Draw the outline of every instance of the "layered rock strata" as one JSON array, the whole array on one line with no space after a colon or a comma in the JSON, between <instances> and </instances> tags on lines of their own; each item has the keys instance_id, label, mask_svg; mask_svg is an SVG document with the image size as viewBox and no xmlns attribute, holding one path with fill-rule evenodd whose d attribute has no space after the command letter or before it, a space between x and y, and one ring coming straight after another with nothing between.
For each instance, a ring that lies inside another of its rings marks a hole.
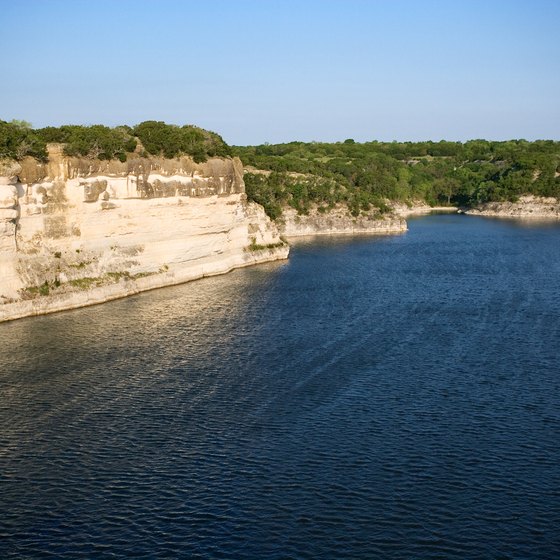
<instances>
[{"instance_id":1,"label":"layered rock strata","mask_svg":"<svg viewBox=\"0 0 560 560\"><path fill-rule=\"evenodd\" d=\"M483 204L473 209L466 211L467 214L474 215L514 218L547 219L560 219L560 200L552 197L540 197L530 195L526 196L521 196L517 202L494 202Z\"/></svg>"},{"instance_id":2,"label":"layered rock strata","mask_svg":"<svg viewBox=\"0 0 560 560\"><path fill-rule=\"evenodd\" d=\"M285 208L278 223L280 232L287 237L295 237L312 235L361 234L388 234L401 233L407 230L406 220L399 216L374 214L356 217L352 216L346 207L337 207L329 211L321 212L316 208L312 208L307 215L298 214L293 208Z\"/></svg>"},{"instance_id":3,"label":"layered rock strata","mask_svg":"<svg viewBox=\"0 0 560 560\"><path fill-rule=\"evenodd\" d=\"M150 289L175 284L257 263L287 258L289 246L280 239L277 227L257 204L246 202L241 161L215 158L198 165L187 157L173 160L138 158L128 162L90 160L64 157L59 146L50 146L49 164L41 164L29 159L17 165L6 161L0 168L0 321L94 304Z\"/></svg>"}]
</instances>

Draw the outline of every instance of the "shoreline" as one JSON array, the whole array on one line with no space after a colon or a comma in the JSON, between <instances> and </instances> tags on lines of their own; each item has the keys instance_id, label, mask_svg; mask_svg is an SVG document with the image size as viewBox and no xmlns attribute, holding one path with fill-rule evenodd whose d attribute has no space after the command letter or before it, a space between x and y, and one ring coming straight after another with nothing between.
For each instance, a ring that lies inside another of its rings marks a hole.
<instances>
[{"instance_id":1,"label":"shoreline","mask_svg":"<svg viewBox=\"0 0 560 560\"><path fill-rule=\"evenodd\" d=\"M306 215L298 214L294 208L284 208L282 216L276 223L281 234L289 239L312 236L337 235L389 235L402 233L407 231L408 227L403 217L394 214L386 215L373 214L355 217L351 215L347 208L339 205L327 212L320 212L317 207L312 207Z\"/></svg>"},{"instance_id":2,"label":"shoreline","mask_svg":"<svg viewBox=\"0 0 560 560\"><path fill-rule=\"evenodd\" d=\"M170 159L140 158L131 163L73 158L64 155L59 145L49 144L49 162L47 168L32 160L0 166L0 322L94 305L146 291L225 273L237 268L288 258L289 247L279 236L278 230L260 205L247 200L240 161L234 158L212 158L200 164L188 157Z\"/></svg>"},{"instance_id":3,"label":"shoreline","mask_svg":"<svg viewBox=\"0 0 560 560\"><path fill-rule=\"evenodd\" d=\"M256 250L236 250L228 254L214 255L197 262L184 262L163 270L138 277L123 277L112 282L107 279L99 279L100 283L89 288L66 291L63 283L60 291L27 299L6 302L0 306L0 323L27 317L34 317L96 305L157 289L174 286L207 277L226 274L236 269L264 263L288 259L290 246L286 243L279 246L261 246ZM541 221L558 221L560 217L560 201L550 198L522 197L518 202L490 203L468 210L445 206L432 207L420 204L410 207L398 204L393 206L394 214L353 217L345 209L337 208L327 213L321 213L314 209L307 215L300 215L292 208L285 209L282 220L278 223L280 231L290 242L327 236L361 237L370 236L397 235L408 231L406 217L423 216L433 213L461 213L466 215L514 220Z\"/></svg>"},{"instance_id":4,"label":"shoreline","mask_svg":"<svg viewBox=\"0 0 560 560\"><path fill-rule=\"evenodd\" d=\"M35 317L43 315L98 305L144 292L179 285L204 278L226 274L234 270L260 264L277 261L286 260L289 255L289 245L285 245L271 249L264 249L257 251L246 252L241 255L234 255L226 259L216 262L197 263L196 265L184 269L160 273L136 279L123 279L116 283L103 285L85 290L42 296L32 299L6 303L0 306L0 323L30 317Z\"/></svg>"},{"instance_id":5,"label":"shoreline","mask_svg":"<svg viewBox=\"0 0 560 560\"><path fill-rule=\"evenodd\" d=\"M444 213L457 213L460 211L459 207L453 206L437 206L433 207L425 204L415 204L410 207L404 204L397 203L392 205L393 210L396 214L405 218L412 216L416 216L427 215L433 212Z\"/></svg>"},{"instance_id":6,"label":"shoreline","mask_svg":"<svg viewBox=\"0 0 560 560\"><path fill-rule=\"evenodd\" d=\"M521 196L516 202L491 202L482 204L475 208L472 208L464 211L465 214L475 216L485 216L489 217L534 220L560 220L560 200L553 197L540 197L532 195Z\"/></svg>"}]
</instances>

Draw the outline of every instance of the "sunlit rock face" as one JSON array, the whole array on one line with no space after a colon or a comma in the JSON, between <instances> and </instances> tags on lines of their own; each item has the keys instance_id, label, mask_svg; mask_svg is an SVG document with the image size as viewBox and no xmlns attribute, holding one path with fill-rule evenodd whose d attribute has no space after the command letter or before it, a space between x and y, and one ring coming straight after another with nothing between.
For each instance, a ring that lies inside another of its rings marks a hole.
<instances>
[{"instance_id":1,"label":"sunlit rock face","mask_svg":"<svg viewBox=\"0 0 560 560\"><path fill-rule=\"evenodd\" d=\"M501 202L491 202L482 204L476 208L469 210L467 214L530 219L560 219L560 200L553 197L541 197L530 195L519 197L518 201L512 202L507 201Z\"/></svg>"},{"instance_id":2,"label":"sunlit rock face","mask_svg":"<svg viewBox=\"0 0 560 560\"><path fill-rule=\"evenodd\" d=\"M6 301L18 296L18 290L23 286L16 270L17 254L16 236L19 213L19 196L17 175L21 170L21 166L13 162L0 162L0 280L2 287L0 294L0 305Z\"/></svg>"},{"instance_id":3,"label":"sunlit rock face","mask_svg":"<svg viewBox=\"0 0 560 560\"><path fill-rule=\"evenodd\" d=\"M315 208L311 209L307 215L298 214L293 208L285 208L282 213L282 217L279 223L280 232L287 237L295 237L311 235L338 234L387 234L404 232L408 229L405 219L394 214L384 215L374 214L355 217L351 215L347 208L341 206L322 212Z\"/></svg>"},{"instance_id":4,"label":"sunlit rock face","mask_svg":"<svg viewBox=\"0 0 560 560\"><path fill-rule=\"evenodd\" d=\"M59 145L50 146L49 161L46 165L27 159L19 165L6 163L0 170L0 321L96 303L144 290L178 283L208 275L223 273L237 267L288 257L288 246L280 240L277 229L260 206L247 202L244 190L242 163L237 159L212 159L199 165L187 157L179 159L134 158L127 162L91 160L65 157Z\"/></svg>"}]
</instances>

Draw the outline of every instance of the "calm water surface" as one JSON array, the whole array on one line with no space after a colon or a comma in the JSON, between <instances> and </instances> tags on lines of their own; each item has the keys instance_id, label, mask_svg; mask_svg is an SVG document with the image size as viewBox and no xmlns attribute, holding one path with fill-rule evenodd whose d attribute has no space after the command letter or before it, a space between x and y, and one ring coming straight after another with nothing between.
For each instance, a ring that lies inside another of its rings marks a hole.
<instances>
[{"instance_id":1,"label":"calm water surface","mask_svg":"<svg viewBox=\"0 0 560 560\"><path fill-rule=\"evenodd\" d=\"M410 221L410 232L397 237L326 239L297 244L289 262L260 266L95 307L0 325L0 558L192 558L281 559L299 558L560 559L560 225L532 225L461 216L433 216Z\"/></svg>"}]
</instances>

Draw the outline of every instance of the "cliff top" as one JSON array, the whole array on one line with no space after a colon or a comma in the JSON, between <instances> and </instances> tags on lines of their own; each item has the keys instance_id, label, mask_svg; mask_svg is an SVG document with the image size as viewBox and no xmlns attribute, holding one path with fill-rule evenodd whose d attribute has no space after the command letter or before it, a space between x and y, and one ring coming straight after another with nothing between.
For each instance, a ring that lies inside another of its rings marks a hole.
<instances>
[{"instance_id":1,"label":"cliff top","mask_svg":"<svg viewBox=\"0 0 560 560\"><path fill-rule=\"evenodd\" d=\"M201 163L210 158L231 156L231 149L218 134L192 125L177 126L158 121L145 121L133 127L125 125L111 128L103 125L82 126L78 125L65 125L58 127L47 127L40 129L33 129L30 124L23 121L8 122L0 120L0 159L10 159L21 161L28 156L46 163L55 152L61 152L66 156L83 157L93 160L118 160L124 163L132 154L145 157L152 156L170 159L188 155L197 163ZM47 144L57 144L58 147L47 148Z\"/></svg>"}]
</instances>

